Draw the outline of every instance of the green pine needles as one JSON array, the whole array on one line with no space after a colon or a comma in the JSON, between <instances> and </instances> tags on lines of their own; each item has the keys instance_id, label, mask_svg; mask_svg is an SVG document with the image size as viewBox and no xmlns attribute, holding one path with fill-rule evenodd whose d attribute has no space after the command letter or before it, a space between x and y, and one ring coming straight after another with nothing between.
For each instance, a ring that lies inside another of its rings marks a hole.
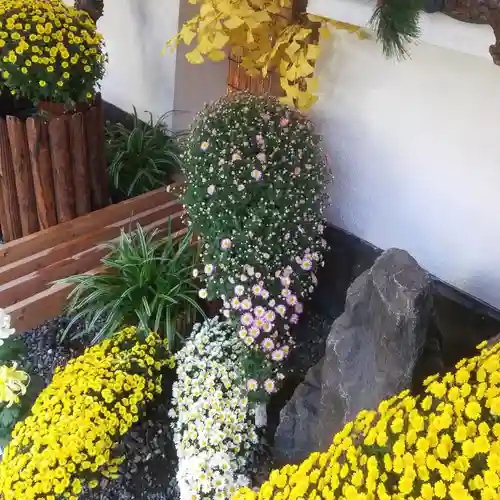
<instances>
[{"instance_id":1,"label":"green pine needles","mask_svg":"<svg viewBox=\"0 0 500 500\"><path fill-rule=\"evenodd\" d=\"M388 57L395 57L399 59L406 58L409 54L407 45L416 41L420 35L419 19L420 21L420 11L423 6L423 0L380 0L369 23L376 33L378 41L382 43L384 54Z\"/></svg>"}]
</instances>

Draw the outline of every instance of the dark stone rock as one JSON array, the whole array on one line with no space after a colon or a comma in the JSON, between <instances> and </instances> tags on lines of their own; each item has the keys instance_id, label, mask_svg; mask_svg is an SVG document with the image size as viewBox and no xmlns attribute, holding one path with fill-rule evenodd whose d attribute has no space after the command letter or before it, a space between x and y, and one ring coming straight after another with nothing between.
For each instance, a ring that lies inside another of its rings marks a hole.
<instances>
[{"instance_id":1,"label":"dark stone rock","mask_svg":"<svg viewBox=\"0 0 500 500\"><path fill-rule=\"evenodd\" d=\"M425 344L426 332L432 308L432 283L429 276L408 253L401 250L392 249L387 251L375 261L374 266L357 278L347 291L345 311L334 323L328 337L324 360L310 370L304 383L297 388L292 398L281 413L281 421L275 436L275 455L279 462L297 462L304 459L311 451L327 449L334 434L347 422L353 419L361 409L375 409L382 400L411 386L413 370Z\"/></svg>"},{"instance_id":2,"label":"dark stone rock","mask_svg":"<svg viewBox=\"0 0 500 500\"><path fill-rule=\"evenodd\" d=\"M441 11L443 8L444 0L424 0L423 10L428 13L433 13Z\"/></svg>"}]
</instances>

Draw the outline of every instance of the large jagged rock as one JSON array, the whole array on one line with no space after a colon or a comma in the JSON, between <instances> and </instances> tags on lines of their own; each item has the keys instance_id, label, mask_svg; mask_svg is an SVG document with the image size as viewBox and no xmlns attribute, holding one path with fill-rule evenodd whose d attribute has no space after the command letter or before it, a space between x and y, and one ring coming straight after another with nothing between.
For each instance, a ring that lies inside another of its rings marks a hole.
<instances>
[{"instance_id":1,"label":"large jagged rock","mask_svg":"<svg viewBox=\"0 0 500 500\"><path fill-rule=\"evenodd\" d=\"M322 361L310 369L304 382L298 386L292 398L283 409L275 438L275 456L278 462L295 463L301 461L311 452L326 450L331 443L332 437L347 422L353 419L361 409L375 409L381 401L411 386L413 370L426 341L426 331L432 308L432 283L429 276L406 251L391 249L382 254L370 269L357 278L347 291L345 311L333 324L327 342L325 356Z\"/></svg>"}]
</instances>

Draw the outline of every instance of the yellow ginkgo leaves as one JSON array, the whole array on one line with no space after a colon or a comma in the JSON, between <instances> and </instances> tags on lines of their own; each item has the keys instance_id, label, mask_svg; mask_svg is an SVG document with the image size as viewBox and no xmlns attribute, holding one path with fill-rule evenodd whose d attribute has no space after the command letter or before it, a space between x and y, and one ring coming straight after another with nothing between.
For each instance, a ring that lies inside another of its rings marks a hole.
<instances>
[{"instance_id":1,"label":"yellow ginkgo leaves","mask_svg":"<svg viewBox=\"0 0 500 500\"><path fill-rule=\"evenodd\" d=\"M193 4L200 4L199 14L186 22L181 30L167 45L176 48L181 42L190 45L195 41L193 48L186 56L191 64L202 64L207 57L215 62L225 58L227 52L232 51L241 57L241 64L250 75L262 74L265 78L271 68L279 72L281 85L285 93L283 101L304 111L309 109L317 100L318 81L313 75L315 65L320 53L320 48L315 29L319 29L322 36L328 35L328 26L353 32L363 38L363 31L359 27L326 19L322 17L302 13L297 21L291 21L292 0L188 0Z\"/></svg>"}]
</instances>

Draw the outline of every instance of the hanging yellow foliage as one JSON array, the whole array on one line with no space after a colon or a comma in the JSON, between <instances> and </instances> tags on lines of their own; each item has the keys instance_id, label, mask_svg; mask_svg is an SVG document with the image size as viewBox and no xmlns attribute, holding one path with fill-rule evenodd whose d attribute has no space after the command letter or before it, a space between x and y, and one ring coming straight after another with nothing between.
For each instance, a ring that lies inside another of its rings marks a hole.
<instances>
[{"instance_id":1,"label":"hanging yellow foliage","mask_svg":"<svg viewBox=\"0 0 500 500\"><path fill-rule=\"evenodd\" d=\"M194 47L186 56L191 64L202 64L207 57L215 62L225 58L229 50L241 58L241 63L249 75L254 76L261 73L265 78L272 67L279 72L281 85L285 93L284 102L306 112L317 100L318 80L313 76L314 68L320 52L319 42L316 30L319 30L321 37L330 37L329 26L354 32L361 38L365 37L364 31L356 26L305 13L291 16L292 0L188 0L192 4L200 4L200 9L197 15L185 23L181 31L166 44L175 48L182 42L189 46L195 41Z\"/></svg>"}]
</instances>

